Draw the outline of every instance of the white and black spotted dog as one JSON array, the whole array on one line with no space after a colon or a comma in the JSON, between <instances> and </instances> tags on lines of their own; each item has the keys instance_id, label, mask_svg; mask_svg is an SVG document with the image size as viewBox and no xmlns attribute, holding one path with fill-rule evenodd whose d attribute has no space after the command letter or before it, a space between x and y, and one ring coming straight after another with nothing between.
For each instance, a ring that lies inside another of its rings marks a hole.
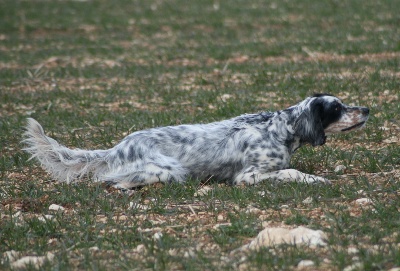
<instances>
[{"instance_id":1,"label":"white and black spotted dog","mask_svg":"<svg viewBox=\"0 0 400 271\"><path fill-rule=\"evenodd\" d=\"M160 182L166 183L175 182L183 183L190 178L204 180L212 177L217 180L225 180L237 184L255 184L263 180L290 181L310 183L320 182L329 183L325 178L303 173L293 169L288 169L292 154L302 145L309 143L313 146L324 145L327 134L347 132L363 127L369 116L369 109L365 107L354 107L343 104L339 98L325 94L316 94L295 105L281 111L242 115L228 120L206 124L183 125L154 128L135 132L129 135L113 148L106 150L92 150L70 149L59 144L53 139L46 136L40 124L33 119L29 118L24 141L27 146L25 150L32 154L32 158L37 158L43 167L58 180L70 182L86 175L90 176L95 180L105 182L124 189Z\"/></svg>"}]
</instances>

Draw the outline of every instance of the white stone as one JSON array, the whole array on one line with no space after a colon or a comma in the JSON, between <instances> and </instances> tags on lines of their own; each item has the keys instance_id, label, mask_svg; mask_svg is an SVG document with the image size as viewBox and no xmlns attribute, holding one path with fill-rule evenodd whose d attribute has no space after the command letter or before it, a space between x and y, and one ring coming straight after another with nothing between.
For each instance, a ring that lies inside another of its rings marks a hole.
<instances>
[{"instance_id":1,"label":"white stone","mask_svg":"<svg viewBox=\"0 0 400 271\"><path fill-rule=\"evenodd\" d=\"M344 268L343 271L354 271L363 270L363 266L364 267L362 263L358 262L356 263L355 263L351 265Z\"/></svg>"},{"instance_id":2,"label":"white stone","mask_svg":"<svg viewBox=\"0 0 400 271\"><path fill-rule=\"evenodd\" d=\"M48 240L47 244L52 245L57 243L58 241L58 239L54 238L52 238Z\"/></svg>"},{"instance_id":3,"label":"white stone","mask_svg":"<svg viewBox=\"0 0 400 271\"><path fill-rule=\"evenodd\" d=\"M176 249L169 249L168 252L169 255L174 257L178 255L178 250Z\"/></svg>"},{"instance_id":4,"label":"white stone","mask_svg":"<svg viewBox=\"0 0 400 271\"><path fill-rule=\"evenodd\" d=\"M248 206L246 209L245 213L252 213L256 214L261 212L261 210L257 208L252 206Z\"/></svg>"},{"instance_id":5,"label":"white stone","mask_svg":"<svg viewBox=\"0 0 400 271\"><path fill-rule=\"evenodd\" d=\"M217 229L221 227L225 227L230 226L233 224L231 223L219 223L221 224L217 224L213 226L213 229Z\"/></svg>"},{"instance_id":6,"label":"white stone","mask_svg":"<svg viewBox=\"0 0 400 271\"><path fill-rule=\"evenodd\" d=\"M258 191L257 194L258 194L262 197L265 197L266 194L268 194L264 192L266 191Z\"/></svg>"},{"instance_id":7,"label":"white stone","mask_svg":"<svg viewBox=\"0 0 400 271\"><path fill-rule=\"evenodd\" d=\"M220 97L220 98L223 102L227 102L228 100L233 98L234 97L230 94L222 94Z\"/></svg>"},{"instance_id":8,"label":"white stone","mask_svg":"<svg viewBox=\"0 0 400 271\"><path fill-rule=\"evenodd\" d=\"M100 250L99 247L95 246L91 247L88 249L90 252L96 252Z\"/></svg>"},{"instance_id":9,"label":"white stone","mask_svg":"<svg viewBox=\"0 0 400 271\"><path fill-rule=\"evenodd\" d=\"M189 248L188 250L184 252L184 257L187 258L191 258L195 257L195 253L193 249L194 248Z\"/></svg>"},{"instance_id":10,"label":"white stone","mask_svg":"<svg viewBox=\"0 0 400 271\"><path fill-rule=\"evenodd\" d=\"M14 214L12 216L13 219L20 217L22 213L20 212L22 211L19 211Z\"/></svg>"},{"instance_id":11,"label":"white stone","mask_svg":"<svg viewBox=\"0 0 400 271\"><path fill-rule=\"evenodd\" d=\"M355 254L359 252L359 250L357 248L353 247L349 247L347 250L348 253L351 254Z\"/></svg>"},{"instance_id":12,"label":"white stone","mask_svg":"<svg viewBox=\"0 0 400 271\"><path fill-rule=\"evenodd\" d=\"M56 204L52 204L49 206L49 210L58 211L64 211L65 209L64 207Z\"/></svg>"},{"instance_id":13,"label":"white stone","mask_svg":"<svg viewBox=\"0 0 400 271\"><path fill-rule=\"evenodd\" d=\"M312 197L308 197L302 201L302 203L307 204L311 204L313 201Z\"/></svg>"},{"instance_id":14,"label":"white stone","mask_svg":"<svg viewBox=\"0 0 400 271\"><path fill-rule=\"evenodd\" d=\"M303 245L312 247L319 246L326 246L325 239L326 239L326 235L323 231L319 230L314 230L301 226L293 229L291 229L274 227L265 229L259 233L257 237L249 244L242 247L242 249L258 249L262 247L267 247L275 245L284 244Z\"/></svg>"},{"instance_id":15,"label":"white stone","mask_svg":"<svg viewBox=\"0 0 400 271\"><path fill-rule=\"evenodd\" d=\"M333 261L329 260L331 259L325 258L323 260L324 263L329 264Z\"/></svg>"},{"instance_id":16,"label":"white stone","mask_svg":"<svg viewBox=\"0 0 400 271\"><path fill-rule=\"evenodd\" d=\"M208 194L209 192L213 190L210 186L204 186L202 187L198 190L194 194L195 197L204 196Z\"/></svg>"},{"instance_id":17,"label":"white stone","mask_svg":"<svg viewBox=\"0 0 400 271\"><path fill-rule=\"evenodd\" d=\"M46 215L38 217L38 220L42 222L45 222L49 220L53 220L54 218L54 216L52 215Z\"/></svg>"},{"instance_id":18,"label":"white stone","mask_svg":"<svg viewBox=\"0 0 400 271\"><path fill-rule=\"evenodd\" d=\"M13 262L17 260L20 256L20 252L14 251L16 250L10 250L12 251L7 251L3 254L5 258L7 258L9 262Z\"/></svg>"},{"instance_id":19,"label":"white stone","mask_svg":"<svg viewBox=\"0 0 400 271\"><path fill-rule=\"evenodd\" d=\"M360 205L364 205L367 204L372 203L372 200L368 198L359 198L361 199L357 199L355 202Z\"/></svg>"},{"instance_id":20,"label":"white stone","mask_svg":"<svg viewBox=\"0 0 400 271\"><path fill-rule=\"evenodd\" d=\"M144 244L140 244L136 247L136 251L139 253L145 253L146 252L146 248Z\"/></svg>"},{"instance_id":21,"label":"white stone","mask_svg":"<svg viewBox=\"0 0 400 271\"><path fill-rule=\"evenodd\" d=\"M300 268L308 267L313 266L316 264L313 261L309 260L302 260L298 263L297 267Z\"/></svg>"},{"instance_id":22,"label":"white stone","mask_svg":"<svg viewBox=\"0 0 400 271\"><path fill-rule=\"evenodd\" d=\"M156 240L160 240L162 238L163 234L161 232L157 232L153 235L153 239Z\"/></svg>"},{"instance_id":23,"label":"white stone","mask_svg":"<svg viewBox=\"0 0 400 271\"><path fill-rule=\"evenodd\" d=\"M342 171L346 170L346 166L343 165L339 165L335 167L334 172L337 173L344 172Z\"/></svg>"},{"instance_id":24,"label":"white stone","mask_svg":"<svg viewBox=\"0 0 400 271\"><path fill-rule=\"evenodd\" d=\"M30 265L34 266L36 268L40 268L41 264L42 266L44 262L48 261L52 261L54 258L54 254L48 252L46 256L27 256L23 257L16 261L10 264L13 269L23 269Z\"/></svg>"}]
</instances>

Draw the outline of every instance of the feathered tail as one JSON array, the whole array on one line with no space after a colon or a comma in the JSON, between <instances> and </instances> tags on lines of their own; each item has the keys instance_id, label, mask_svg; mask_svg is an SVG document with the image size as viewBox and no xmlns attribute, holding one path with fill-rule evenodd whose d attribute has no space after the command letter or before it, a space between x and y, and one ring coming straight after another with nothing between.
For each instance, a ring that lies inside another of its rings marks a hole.
<instances>
[{"instance_id":1,"label":"feathered tail","mask_svg":"<svg viewBox=\"0 0 400 271\"><path fill-rule=\"evenodd\" d=\"M89 150L73 149L73 150L61 145L53 139L45 135L43 128L37 121L28 117L24 142L27 146L23 149L33 155L30 159L35 158L39 160L43 168L51 174L55 178L60 181L70 182L85 175L91 174L94 178L96 178L108 170L107 162L103 159L108 152L107 150Z\"/></svg>"}]
</instances>

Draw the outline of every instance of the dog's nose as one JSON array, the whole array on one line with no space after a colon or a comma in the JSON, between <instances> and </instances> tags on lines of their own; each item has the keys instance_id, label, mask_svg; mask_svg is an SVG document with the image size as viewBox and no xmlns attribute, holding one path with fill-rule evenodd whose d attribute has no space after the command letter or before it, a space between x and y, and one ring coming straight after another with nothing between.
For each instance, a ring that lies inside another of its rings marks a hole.
<instances>
[{"instance_id":1,"label":"dog's nose","mask_svg":"<svg viewBox=\"0 0 400 271\"><path fill-rule=\"evenodd\" d=\"M362 108L362 113L365 115L369 115L369 110L370 112L369 108Z\"/></svg>"}]
</instances>

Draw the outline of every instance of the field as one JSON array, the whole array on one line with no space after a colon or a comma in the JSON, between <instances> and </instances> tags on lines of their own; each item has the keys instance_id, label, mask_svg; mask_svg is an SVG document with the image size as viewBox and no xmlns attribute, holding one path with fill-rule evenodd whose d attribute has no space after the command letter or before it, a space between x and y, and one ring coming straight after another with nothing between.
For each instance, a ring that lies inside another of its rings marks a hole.
<instances>
[{"instance_id":1,"label":"field","mask_svg":"<svg viewBox=\"0 0 400 271\"><path fill-rule=\"evenodd\" d=\"M400 2L396 0L302 1L271 1L253 0L211 1L157 0L87 1L26 1L2 0L0 4L0 270L18 269L17 260L32 255L30 264L20 267L25 270L365 270L400 270L400 100ZM49 135L69 147L105 149L111 147L129 133L146 128L185 123L204 123L248 113L279 110L294 104L314 93L330 93L343 99L347 104L368 106L372 113L365 129L354 133L329 137L325 146L314 148L307 146L299 150L292 159L292 167L308 173L324 176L332 181L333 185L277 184L266 181L258 185L235 187L225 183L188 180L186 185L153 185L125 193L98 183L83 181L70 185L56 182L20 149L26 117L33 117L41 123ZM299 226L326 232L326 245L314 247L289 244L275 245L254 250L237 250L250 243L265 227L295 228ZM312 260L313 266L303 267L304 260ZM65 209L48 210L53 203ZM340 165L344 170L334 171Z\"/></svg>"}]
</instances>

